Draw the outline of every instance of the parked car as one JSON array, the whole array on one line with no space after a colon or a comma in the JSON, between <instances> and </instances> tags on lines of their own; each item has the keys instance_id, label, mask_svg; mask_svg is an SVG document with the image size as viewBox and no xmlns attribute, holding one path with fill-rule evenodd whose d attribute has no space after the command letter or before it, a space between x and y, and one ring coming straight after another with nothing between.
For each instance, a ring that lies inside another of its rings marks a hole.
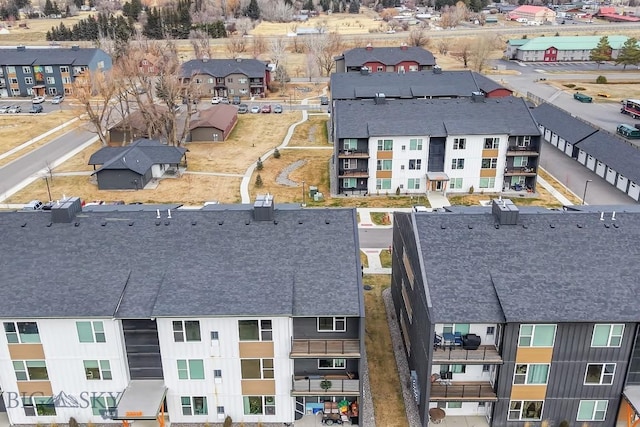
<instances>
[{"instance_id":1,"label":"parked car","mask_svg":"<svg viewBox=\"0 0 640 427\"><path fill-rule=\"evenodd\" d=\"M320 99L320 104L323 105L328 105L329 101L328 102L328 97L324 96L321 96Z\"/></svg>"},{"instance_id":2,"label":"parked car","mask_svg":"<svg viewBox=\"0 0 640 427\"><path fill-rule=\"evenodd\" d=\"M263 113L271 113L272 109L271 105L267 104L262 106L261 111Z\"/></svg>"},{"instance_id":3,"label":"parked car","mask_svg":"<svg viewBox=\"0 0 640 427\"><path fill-rule=\"evenodd\" d=\"M244 114L248 113L249 109L247 104L240 104L238 107L238 113L240 114Z\"/></svg>"},{"instance_id":4,"label":"parked car","mask_svg":"<svg viewBox=\"0 0 640 427\"><path fill-rule=\"evenodd\" d=\"M226 97L221 97L220 102L221 103L226 104L230 104L230 102L228 98Z\"/></svg>"},{"instance_id":5,"label":"parked car","mask_svg":"<svg viewBox=\"0 0 640 427\"><path fill-rule=\"evenodd\" d=\"M251 113L260 113L260 107L256 105L254 106L252 106L250 110Z\"/></svg>"},{"instance_id":6,"label":"parked car","mask_svg":"<svg viewBox=\"0 0 640 427\"><path fill-rule=\"evenodd\" d=\"M276 104L273 109L273 112L276 113L281 113L283 112L283 108L282 105L278 104Z\"/></svg>"},{"instance_id":7,"label":"parked car","mask_svg":"<svg viewBox=\"0 0 640 427\"><path fill-rule=\"evenodd\" d=\"M64 100L64 96L62 95L56 95L52 98L51 103L54 104L60 104Z\"/></svg>"},{"instance_id":8,"label":"parked car","mask_svg":"<svg viewBox=\"0 0 640 427\"><path fill-rule=\"evenodd\" d=\"M234 96L232 99L232 104L235 105L239 105L241 104L241 100L240 96Z\"/></svg>"},{"instance_id":9,"label":"parked car","mask_svg":"<svg viewBox=\"0 0 640 427\"><path fill-rule=\"evenodd\" d=\"M10 107L11 106L0 106L0 114L8 113L8 111Z\"/></svg>"},{"instance_id":10,"label":"parked car","mask_svg":"<svg viewBox=\"0 0 640 427\"><path fill-rule=\"evenodd\" d=\"M592 98L589 96L577 92L573 94L574 99L575 99L581 102L586 103L590 103L592 102Z\"/></svg>"},{"instance_id":11,"label":"parked car","mask_svg":"<svg viewBox=\"0 0 640 427\"><path fill-rule=\"evenodd\" d=\"M39 210L42 208L43 204L40 200L33 200L31 201L23 207L23 210L27 210L31 211L35 210Z\"/></svg>"},{"instance_id":12,"label":"parked car","mask_svg":"<svg viewBox=\"0 0 640 427\"><path fill-rule=\"evenodd\" d=\"M29 113L42 113L43 111L43 106L38 104L33 104L35 105L32 105L29 111Z\"/></svg>"},{"instance_id":13,"label":"parked car","mask_svg":"<svg viewBox=\"0 0 640 427\"><path fill-rule=\"evenodd\" d=\"M13 114L17 113L21 113L22 110L20 106L14 105L13 105L8 108L7 113Z\"/></svg>"},{"instance_id":14,"label":"parked car","mask_svg":"<svg viewBox=\"0 0 640 427\"><path fill-rule=\"evenodd\" d=\"M216 97L218 96L214 97L213 97L211 101L211 104L220 104L222 99L222 97Z\"/></svg>"},{"instance_id":15,"label":"parked car","mask_svg":"<svg viewBox=\"0 0 640 427\"><path fill-rule=\"evenodd\" d=\"M32 104L40 104L44 102L45 100L46 99L42 96L37 96L32 99Z\"/></svg>"}]
</instances>

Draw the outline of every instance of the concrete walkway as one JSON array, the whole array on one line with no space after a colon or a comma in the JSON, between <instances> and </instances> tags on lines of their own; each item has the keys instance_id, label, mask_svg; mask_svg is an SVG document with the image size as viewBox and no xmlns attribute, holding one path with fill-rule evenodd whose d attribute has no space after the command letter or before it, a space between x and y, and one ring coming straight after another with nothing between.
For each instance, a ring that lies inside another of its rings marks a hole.
<instances>
[{"instance_id":1,"label":"concrete walkway","mask_svg":"<svg viewBox=\"0 0 640 427\"><path fill-rule=\"evenodd\" d=\"M544 188L548 191L560 202L564 205L573 205L573 203L558 191L549 183L545 180L538 174L537 182ZM566 187L564 188L570 192ZM547 174L549 173L545 171ZM561 182L557 180L557 178L556 181Z\"/></svg>"},{"instance_id":2,"label":"concrete walkway","mask_svg":"<svg viewBox=\"0 0 640 427\"><path fill-rule=\"evenodd\" d=\"M445 206L451 206L451 204L447 198L443 193L437 192L428 192L427 197L432 209L447 207Z\"/></svg>"},{"instance_id":3,"label":"concrete walkway","mask_svg":"<svg viewBox=\"0 0 640 427\"><path fill-rule=\"evenodd\" d=\"M380 254L383 251L388 251L388 248L368 248L366 249L361 249L363 253L367 256L368 266L363 269L364 274L391 274L391 268L384 268L381 263Z\"/></svg>"}]
</instances>

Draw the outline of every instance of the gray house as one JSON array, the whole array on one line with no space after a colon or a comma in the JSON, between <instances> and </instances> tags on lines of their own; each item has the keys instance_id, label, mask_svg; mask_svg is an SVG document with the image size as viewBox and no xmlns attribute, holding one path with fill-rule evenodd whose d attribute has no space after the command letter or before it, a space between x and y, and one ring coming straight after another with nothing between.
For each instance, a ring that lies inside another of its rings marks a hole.
<instances>
[{"instance_id":1,"label":"gray house","mask_svg":"<svg viewBox=\"0 0 640 427\"><path fill-rule=\"evenodd\" d=\"M181 75L184 82L192 82L196 92L203 96L210 96L229 97L238 96L242 98L265 95L271 80L271 71L266 63L255 59L238 59L198 59L188 61L182 64Z\"/></svg>"},{"instance_id":2,"label":"gray house","mask_svg":"<svg viewBox=\"0 0 640 427\"><path fill-rule=\"evenodd\" d=\"M394 221L391 293L412 377L401 379L411 384L423 427L444 417L454 425L459 417L476 417L459 422L480 425L486 422L493 427L519 427L544 423L614 427L629 414L636 418L640 407L639 372L640 349L637 344L640 318L637 308L640 303L640 264L631 262L619 254L636 254L640 235L640 206L623 207L615 214L616 207L578 206L575 211L555 211L534 207L516 207L508 199L494 200L491 207L458 207L444 213L395 213ZM576 248L589 248L576 257L566 257Z\"/></svg>"},{"instance_id":3,"label":"gray house","mask_svg":"<svg viewBox=\"0 0 640 427\"><path fill-rule=\"evenodd\" d=\"M369 45L363 48L356 48L346 51L341 55L335 58L337 73L352 72L360 72L364 66L372 73L381 72L397 72L402 73L429 70L436 65L436 61L432 53L421 47L408 46L404 43L397 47L374 47Z\"/></svg>"},{"instance_id":4,"label":"gray house","mask_svg":"<svg viewBox=\"0 0 640 427\"><path fill-rule=\"evenodd\" d=\"M104 147L91 155L88 164L93 166L95 171L92 175L96 175L99 190L132 189L136 190L144 188L153 178L161 178L165 175L175 176L180 166L186 167L186 149L181 147L167 146L155 140L140 139L125 147Z\"/></svg>"}]
</instances>

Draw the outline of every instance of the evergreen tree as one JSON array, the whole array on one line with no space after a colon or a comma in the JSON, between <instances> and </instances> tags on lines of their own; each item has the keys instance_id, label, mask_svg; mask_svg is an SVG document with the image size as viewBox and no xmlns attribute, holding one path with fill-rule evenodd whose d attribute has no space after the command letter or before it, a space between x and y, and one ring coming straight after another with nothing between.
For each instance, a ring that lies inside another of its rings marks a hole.
<instances>
[{"instance_id":1,"label":"evergreen tree","mask_svg":"<svg viewBox=\"0 0 640 427\"><path fill-rule=\"evenodd\" d=\"M590 60L598 63L598 67L602 62L606 61L611 60L611 55L612 49L607 36L603 36L599 41L597 46L592 50L590 56Z\"/></svg>"},{"instance_id":2,"label":"evergreen tree","mask_svg":"<svg viewBox=\"0 0 640 427\"><path fill-rule=\"evenodd\" d=\"M122 10L125 17L131 17L137 22L141 13L143 8L140 0L131 0L131 2L126 2L123 6Z\"/></svg>"},{"instance_id":3,"label":"evergreen tree","mask_svg":"<svg viewBox=\"0 0 640 427\"><path fill-rule=\"evenodd\" d=\"M51 0L46 0L43 12L44 12L45 16L50 16L54 14L54 9Z\"/></svg>"},{"instance_id":4,"label":"evergreen tree","mask_svg":"<svg viewBox=\"0 0 640 427\"><path fill-rule=\"evenodd\" d=\"M179 0L177 7L178 11L177 16L177 31L176 38L183 39L188 39L192 28L192 24L190 10L191 4L190 0Z\"/></svg>"},{"instance_id":5,"label":"evergreen tree","mask_svg":"<svg viewBox=\"0 0 640 427\"><path fill-rule=\"evenodd\" d=\"M340 11L340 4L338 0L333 0L332 5L332 12L335 13L339 13Z\"/></svg>"},{"instance_id":6,"label":"evergreen tree","mask_svg":"<svg viewBox=\"0 0 640 427\"><path fill-rule=\"evenodd\" d=\"M636 38L630 37L625 42L621 48L615 61L615 65L622 64L625 70L627 65L636 65L640 63L640 48L638 45L638 41Z\"/></svg>"},{"instance_id":7,"label":"evergreen tree","mask_svg":"<svg viewBox=\"0 0 640 427\"><path fill-rule=\"evenodd\" d=\"M251 0L249 4L245 10L244 15L252 19L253 20L258 20L260 17L260 10L258 5L257 0Z\"/></svg>"},{"instance_id":8,"label":"evergreen tree","mask_svg":"<svg viewBox=\"0 0 640 427\"><path fill-rule=\"evenodd\" d=\"M349 13L352 14L358 14L360 10L360 4L358 0L351 0L350 4L349 5Z\"/></svg>"},{"instance_id":9,"label":"evergreen tree","mask_svg":"<svg viewBox=\"0 0 640 427\"><path fill-rule=\"evenodd\" d=\"M57 2L54 1L53 4L53 14L56 15L61 15L61 12L57 3Z\"/></svg>"},{"instance_id":10,"label":"evergreen tree","mask_svg":"<svg viewBox=\"0 0 640 427\"><path fill-rule=\"evenodd\" d=\"M263 186L263 181L260 174L259 173L256 177L255 186L259 188Z\"/></svg>"},{"instance_id":11,"label":"evergreen tree","mask_svg":"<svg viewBox=\"0 0 640 427\"><path fill-rule=\"evenodd\" d=\"M74 5L79 9L84 5L84 0L73 0Z\"/></svg>"},{"instance_id":12,"label":"evergreen tree","mask_svg":"<svg viewBox=\"0 0 640 427\"><path fill-rule=\"evenodd\" d=\"M307 0L304 5L303 9L309 10L310 11L314 10L313 0Z\"/></svg>"},{"instance_id":13,"label":"evergreen tree","mask_svg":"<svg viewBox=\"0 0 640 427\"><path fill-rule=\"evenodd\" d=\"M159 40L163 38L163 32L161 26L160 12L155 7L148 11L147 16L147 21L143 28L143 34L150 39L154 39Z\"/></svg>"}]
</instances>

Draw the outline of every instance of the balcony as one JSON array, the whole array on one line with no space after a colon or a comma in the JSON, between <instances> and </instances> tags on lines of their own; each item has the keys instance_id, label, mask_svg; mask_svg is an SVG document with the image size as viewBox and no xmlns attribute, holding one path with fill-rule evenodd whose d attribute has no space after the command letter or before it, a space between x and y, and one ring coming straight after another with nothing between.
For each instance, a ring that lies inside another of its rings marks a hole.
<instances>
[{"instance_id":1,"label":"balcony","mask_svg":"<svg viewBox=\"0 0 640 427\"><path fill-rule=\"evenodd\" d=\"M451 382L448 384L443 381L439 383L433 383L431 386L430 401L447 401L451 400L462 401L497 401L497 397L495 391L489 382Z\"/></svg>"},{"instance_id":2,"label":"balcony","mask_svg":"<svg viewBox=\"0 0 640 427\"><path fill-rule=\"evenodd\" d=\"M317 340L293 339L290 356L292 358L326 357L345 358L360 358L360 340Z\"/></svg>"},{"instance_id":3,"label":"balcony","mask_svg":"<svg viewBox=\"0 0 640 427\"><path fill-rule=\"evenodd\" d=\"M360 384L359 379L350 379L346 376L340 376L331 375L324 377L297 377L293 377L291 396L324 395L355 396L359 396Z\"/></svg>"},{"instance_id":4,"label":"balcony","mask_svg":"<svg viewBox=\"0 0 640 427\"><path fill-rule=\"evenodd\" d=\"M536 176L537 172L535 167L528 166L522 167L507 166L505 169L504 176Z\"/></svg>"},{"instance_id":5,"label":"balcony","mask_svg":"<svg viewBox=\"0 0 640 427\"><path fill-rule=\"evenodd\" d=\"M340 150L338 153L338 158L366 158L368 159L370 157L368 152L366 151L350 150Z\"/></svg>"},{"instance_id":6,"label":"balcony","mask_svg":"<svg viewBox=\"0 0 640 427\"><path fill-rule=\"evenodd\" d=\"M263 80L264 79L250 79L249 83L250 87L261 87L264 85Z\"/></svg>"},{"instance_id":7,"label":"balcony","mask_svg":"<svg viewBox=\"0 0 640 427\"><path fill-rule=\"evenodd\" d=\"M353 177L356 178L368 178L369 176L368 169L346 169L348 170L343 170L339 171L339 178Z\"/></svg>"},{"instance_id":8,"label":"balcony","mask_svg":"<svg viewBox=\"0 0 640 427\"><path fill-rule=\"evenodd\" d=\"M531 144L524 146L508 146L506 156L539 156L539 151L537 146L533 144Z\"/></svg>"},{"instance_id":9,"label":"balcony","mask_svg":"<svg viewBox=\"0 0 640 427\"><path fill-rule=\"evenodd\" d=\"M460 346L446 347L440 347L435 348L433 354L433 364L502 364L502 359L495 346L481 346L474 350L464 349Z\"/></svg>"}]
</instances>

